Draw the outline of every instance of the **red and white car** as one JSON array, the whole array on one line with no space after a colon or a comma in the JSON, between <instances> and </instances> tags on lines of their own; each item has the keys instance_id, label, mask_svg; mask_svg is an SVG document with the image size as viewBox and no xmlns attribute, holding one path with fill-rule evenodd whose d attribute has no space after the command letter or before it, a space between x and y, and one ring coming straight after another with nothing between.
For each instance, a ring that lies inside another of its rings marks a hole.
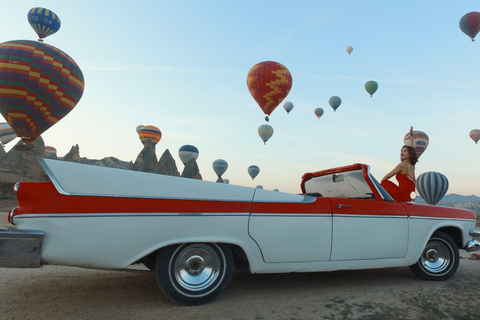
<instances>
[{"instance_id":1,"label":"red and white car","mask_svg":"<svg viewBox=\"0 0 480 320\"><path fill-rule=\"evenodd\" d=\"M408 266L420 278L430 280L446 280L455 274L459 264L459 248L469 251L479 250L480 244L475 238L480 236L480 231L475 229L476 216L472 211L412 203L396 203L385 191L370 173L368 165L358 164L305 174L301 183L302 194L292 194L198 180L44 159L39 159L50 180L46 182L23 182L14 186L19 205L9 213L9 221L17 228L0 230L0 267L37 267L48 264L103 269L127 270L142 263L154 274L162 291L171 299L181 304L194 305L208 302L225 290L236 267L246 267L253 273L274 273L307 272Z\"/></svg>"}]
</instances>

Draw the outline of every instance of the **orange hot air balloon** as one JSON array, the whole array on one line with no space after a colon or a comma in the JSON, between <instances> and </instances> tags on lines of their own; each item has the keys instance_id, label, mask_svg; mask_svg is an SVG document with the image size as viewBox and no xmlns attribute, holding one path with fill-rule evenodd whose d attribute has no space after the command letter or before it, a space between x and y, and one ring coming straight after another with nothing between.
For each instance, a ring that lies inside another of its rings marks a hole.
<instances>
[{"instance_id":1,"label":"orange hot air balloon","mask_svg":"<svg viewBox=\"0 0 480 320\"><path fill-rule=\"evenodd\" d=\"M247 78L247 86L252 96L263 111L267 116L266 118L268 122L268 117L273 111L287 96L292 86L292 77L288 69L280 63L272 61L264 61L253 66L248 73Z\"/></svg>"},{"instance_id":2,"label":"orange hot air balloon","mask_svg":"<svg viewBox=\"0 0 480 320\"><path fill-rule=\"evenodd\" d=\"M146 146L146 142L149 141L153 143L155 145L161 140L162 136L162 134L159 128L155 126L151 125L146 125L148 126L142 126L138 133L140 140L144 146L145 144Z\"/></svg>"}]
</instances>

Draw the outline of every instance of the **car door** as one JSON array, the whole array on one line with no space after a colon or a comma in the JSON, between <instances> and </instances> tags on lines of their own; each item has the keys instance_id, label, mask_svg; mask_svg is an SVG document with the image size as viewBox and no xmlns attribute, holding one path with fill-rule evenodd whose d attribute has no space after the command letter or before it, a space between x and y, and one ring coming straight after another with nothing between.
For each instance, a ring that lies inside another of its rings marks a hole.
<instances>
[{"instance_id":1,"label":"car door","mask_svg":"<svg viewBox=\"0 0 480 320\"><path fill-rule=\"evenodd\" d=\"M364 199L330 198L332 207L333 217L332 256L331 261L371 259L378 259L401 258L405 256L407 249L409 233L409 227L408 218L403 206L395 202L382 200Z\"/></svg>"},{"instance_id":2,"label":"car door","mask_svg":"<svg viewBox=\"0 0 480 320\"><path fill-rule=\"evenodd\" d=\"M329 261L331 252L332 228L332 218L330 202L327 198L296 195L304 200L300 202L262 202L257 200L253 202L249 224L249 233L258 245L266 263L290 262Z\"/></svg>"}]
</instances>

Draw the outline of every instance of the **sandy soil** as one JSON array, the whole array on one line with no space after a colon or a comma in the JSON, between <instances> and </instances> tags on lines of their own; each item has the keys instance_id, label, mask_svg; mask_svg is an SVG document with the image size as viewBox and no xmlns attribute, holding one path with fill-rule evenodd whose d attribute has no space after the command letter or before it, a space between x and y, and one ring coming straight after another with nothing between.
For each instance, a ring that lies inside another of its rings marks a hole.
<instances>
[{"instance_id":1,"label":"sandy soil","mask_svg":"<svg viewBox=\"0 0 480 320\"><path fill-rule=\"evenodd\" d=\"M456 275L448 281L434 282L418 280L408 268L393 268L373 270L296 274L253 275L245 271L235 271L231 284L219 298L206 305L194 307L179 306L165 297L157 286L154 276L149 274L104 271L67 267L47 266L37 269L0 269L0 319L256 319L446 319L478 319L480 304L478 289L480 285L480 254L466 254L462 249L462 259ZM7 211L16 204L11 201L0 200L0 226L7 226L6 219Z\"/></svg>"}]
</instances>

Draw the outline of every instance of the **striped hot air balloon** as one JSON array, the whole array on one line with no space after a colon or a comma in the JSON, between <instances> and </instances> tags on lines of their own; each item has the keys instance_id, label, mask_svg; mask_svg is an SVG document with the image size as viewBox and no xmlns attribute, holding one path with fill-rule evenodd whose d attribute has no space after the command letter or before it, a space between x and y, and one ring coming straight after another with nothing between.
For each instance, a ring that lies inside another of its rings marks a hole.
<instances>
[{"instance_id":1,"label":"striped hot air balloon","mask_svg":"<svg viewBox=\"0 0 480 320\"><path fill-rule=\"evenodd\" d=\"M446 193L448 189L449 185L448 179L442 174L437 172L425 172L418 177L416 181L416 186L417 190L423 199L429 204L433 205L437 204Z\"/></svg>"},{"instance_id":2,"label":"striped hot air balloon","mask_svg":"<svg viewBox=\"0 0 480 320\"><path fill-rule=\"evenodd\" d=\"M30 143L69 113L77 104L82 96L84 89L84 77L79 67L73 59L61 50L45 43L35 41L18 40L0 43L0 112L14 131L25 143Z\"/></svg>"},{"instance_id":3,"label":"striped hot air balloon","mask_svg":"<svg viewBox=\"0 0 480 320\"><path fill-rule=\"evenodd\" d=\"M477 143L480 139L480 129L474 129L470 131L469 135L471 139L475 142L476 145Z\"/></svg>"},{"instance_id":4,"label":"striped hot air balloon","mask_svg":"<svg viewBox=\"0 0 480 320\"><path fill-rule=\"evenodd\" d=\"M147 126L142 126L138 132L138 133L140 140L144 146L146 145L147 141L151 142L155 145L160 141L162 137L162 133L158 127L151 125L145 125Z\"/></svg>"},{"instance_id":5,"label":"striped hot air balloon","mask_svg":"<svg viewBox=\"0 0 480 320\"><path fill-rule=\"evenodd\" d=\"M186 165L192 158L196 160L198 159L199 153L198 149L195 146L191 145L183 145L179 150L179 156L182 162L182 163Z\"/></svg>"},{"instance_id":6,"label":"striped hot air balloon","mask_svg":"<svg viewBox=\"0 0 480 320\"><path fill-rule=\"evenodd\" d=\"M420 157L427 148L429 143L429 139L428 135L424 132L420 131L413 131L413 145L411 141L412 137L412 136L409 131L404 137L404 145L411 146L415 149L418 158Z\"/></svg>"},{"instance_id":7,"label":"striped hot air balloon","mask_svg":"<svg viewBox=\"0 0 480 320\"><path fill-rule=\"evenodd\" d=\"M473 42L476 35L477 35L480 30L480 12L471 12L466 14L460 19L459 26L462 32L463 32L468 36L470 37Z\"/></svg>"},{"instance_id":8,"label":"striped hot air balloon","mask_svg":"<svg viewBox=\"0 0 480 320\"><path fill-rule=\"evenodd\" d=\"M0 124L0 142L4 145L5 145L17 137L15 133L8 123L4 122L3 122L1 123Z\"/></svg>"},{"instance_id":9,"label":"striped hot air balloon","mask_svg":"<svg viewBox=\"0 0 480 320\"><path fill-rule=\"evenodd\" d=\"M54 157L58 156L57 155L57 152L56 148L55 148L51 146L45 146L45 153L47 158Z\"/></svg>"},{"instance_id":10,"label":"striped hot air balloon","mask_svg":"<svg viewBox=\"0 0 480 320\"><path fill-rule=\"evenodd\" d=\"M274 132L273 127L267 124L263 124L265 125L261 125L258 129L258 133L260 137L264 142L264 145L270 139Z\"/></svg>"}]
</instances>

